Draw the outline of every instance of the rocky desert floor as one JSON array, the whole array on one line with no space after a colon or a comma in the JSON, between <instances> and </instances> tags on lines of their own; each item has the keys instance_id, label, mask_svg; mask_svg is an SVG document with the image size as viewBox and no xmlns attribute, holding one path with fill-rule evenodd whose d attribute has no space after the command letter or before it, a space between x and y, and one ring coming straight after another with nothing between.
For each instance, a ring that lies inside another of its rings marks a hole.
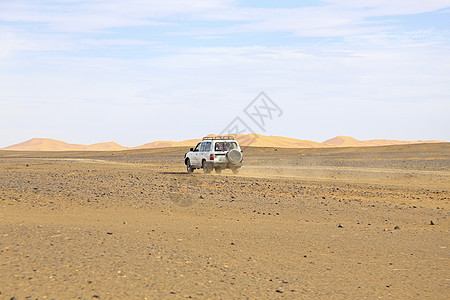
<instances>
[{"instance_id":1,"label":"rocky desert floor","mask_svg":"<svg viewBox=\"0 0 450 300\"><path fill-rule=\"evenodd\" d=\"M238 176L226 170L220 174L203 174L200 169L188 176L183 163L184 148L172 148L115 152L32 152L0 151L0 299L168 299L183 298L206 299L265 298L308 299L381 298L448 299L450 279L449 249L450 143L360 148L293 149L255 148L249 147L244 150L245 165Z\"/></svg>"}]
</instances>

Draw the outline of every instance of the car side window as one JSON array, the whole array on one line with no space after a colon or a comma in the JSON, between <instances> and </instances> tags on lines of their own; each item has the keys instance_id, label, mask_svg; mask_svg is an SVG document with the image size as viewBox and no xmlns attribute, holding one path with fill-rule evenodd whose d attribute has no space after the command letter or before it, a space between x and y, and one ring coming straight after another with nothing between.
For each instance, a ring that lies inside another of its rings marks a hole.
<instances>
[{"instance_id":1,"label":"car side window","mask_svg":"<svg viewBox=\"0 0 450 300\"><path fill-rule=\"evenodd\" d=\"M205 145L204 150L205 152L209 152L211 149L211 142L206 142Z\"/></svg>"},{"instance_id":2,"label":"car side window","mask_svg":"<svg viewBox=\"0 0 450 300\"><path fill-rule=\"evenodd\" d=\"M205 144L206 143L202 142L200 148L200 152L204 152L205 150Z\"/></svg>"},{"instance_id":3,"label":"car side window","mask_svg":"<svg viewBox=\"0 0 450 300\"><path fill-rule=\"evenodd\" d=\"M195 152L199 152L201 143L198 143L195 148L194 151Z\"/></svg>"},{"instance_id":4,"label":"car side window","mask_svg":"<svg viewBox=\"0 0 450 300\"><path fill-rule=\"evenodd\" d=\"M215 151L223 151L223 142L216 142L215 147Z\"/></svg>"}]
</instances>

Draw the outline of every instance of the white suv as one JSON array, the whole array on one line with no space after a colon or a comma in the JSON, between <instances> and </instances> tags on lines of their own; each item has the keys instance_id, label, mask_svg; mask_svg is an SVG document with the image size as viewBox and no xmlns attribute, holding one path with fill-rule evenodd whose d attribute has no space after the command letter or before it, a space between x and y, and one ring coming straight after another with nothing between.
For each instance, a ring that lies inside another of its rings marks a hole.
<instances>
[{"instance_id":1,"label":"white suv","mask_svg":"<svg viewBox=\"0 0 450 300\"><path fill-rule=\"evenodd\" d=\"M202 168L205 173L209 173L214 169L217 173L221 173L222 170L228 168L232 170L234 174L238 173L243 163L243 157L242 152L238 143L232 136L217 136L213 137L204 137L202 141L197 144L195 148L191 148L190 152L186 153L184 158L188 173L192 173L196 169Z\"/></svg>"}]
</instances>

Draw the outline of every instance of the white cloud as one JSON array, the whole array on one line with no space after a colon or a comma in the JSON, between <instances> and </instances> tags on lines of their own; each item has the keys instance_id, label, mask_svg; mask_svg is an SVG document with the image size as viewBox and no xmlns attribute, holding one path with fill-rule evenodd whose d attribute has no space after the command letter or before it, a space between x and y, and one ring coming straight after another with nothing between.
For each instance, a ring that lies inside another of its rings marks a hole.
<instances>
[{"instance_id":1,"label":"white cloud","mask_svg":"<svg viewBox=\"0 0 450 300\"><path fill-rule=\"evenodd\" d=\"M0 19L9 22L19 22L40 23L45 25L45 29L58 32L100 32L106 29L123 27L169 25L172 21L158 21L165 18L175 18L178 16L184 17L194 14L198 15L210 10L219 10L230 5L234 1L224 0L198 0L190 1L188 6L184 1L178 0L156 1L130 0L131 1L53 1L48 2L18 1L5 5L4 9L0 11Z\"/></svg>"},{"instance_id":2,"label":"white cloud","mask_svg":"<svg viewBox=\"0 0 450 300\"><path fill-rule=\"evenodd\" d=\"M327 1L326 5L293 9L255 8L241 8L238 1L194 1L189 5L174 1L53 1L41 6L34 1L11 1L0 7L0 19L19 23L1 26L0 34L0 128L17 128L2 134L3 146L22 141L26 127L33 128L33 136L51 136L64 139L64 134L85 137L92 143L104 138L114 139L127 145L135 145L159 138L192 138L192 132L208 133L220 130L263 89L286 111L286 115L271 133L318 140L340 134L347 134L362 138L410 138L408 134L417 138L450 139L444 129L450 126L444 113L449 111L450 58L449 32L426 29L404 32L394 21L373 22L371 17L425 12L445 8L444 1L408 1L409 5L402 1ZM261 43L244 40L256 33L267 34L286 33L283 40L272 44L270 38ZM235 46L214 46L203 40L192 43L189 38L220 38L220 45L226 45L229 40ZM414 123L414 133L408 133L406 124L398 124L396 117L404 122L427 120L421 127ZM217 104L224 117L219 122L209 113ZM372 125L381 119L378 137ZM208 120L213 126L206 132L201 132ZM126 34L114 33L112 28L126 29ZM152 128L158 128L161 136L152 133ZM300 37L316 37L313 42ZM150 26L155 26L156 34L152 34ZM133 50L143 54L133 57ZM319 37L339 37L335 39L323 39Z\"/></svg>"},{"instance_id":3,"label":"white cloud","mask_svg":"<svg viewBox=\"0 0 450 300\"><path fill-rule=\"evenodd\" d=\"M448 0L429 0L425 1L421 0L366 0L362 1L358 0L324 0L322 1L328 3L333 7L339 9L358 10L366 16L379 16L398 15L417 14L435 11L441 9L448 8L450 4Z\"/></svg>"},{"instance_id":4,"label":"white cloud","mask_svg":"<svg viewBox=\"0 0 450 300\"><path fill-rule=\"evenodd\" d=\"M366 21L368 17L414 14L434 11L447 8L450 4L447 0L418 1L404 0L393 1L387 0L370 0L366 1L350 0L331 0L323 1L324 5L289 9L273 8L240 7L238 1L226 0L200 0L190 1L188 5L182 0L155 1L134 0L128 1L105 1L53 1L49 2L19 1L8 3L0 12L0 19L5 21L18 22L32 22L44 25L44 29L59 32L101 32L110 28L145 26L171 26L181 20L225 21L230 23L228 28L232 33L236 30L252 32L257 31L278 31L291 32L304 36L338 36L370 31L371 22ZM235 26L234 21L244 22ZM375 29L379 29L381 25L375 24Z\"/></svg>"}]
</instances>

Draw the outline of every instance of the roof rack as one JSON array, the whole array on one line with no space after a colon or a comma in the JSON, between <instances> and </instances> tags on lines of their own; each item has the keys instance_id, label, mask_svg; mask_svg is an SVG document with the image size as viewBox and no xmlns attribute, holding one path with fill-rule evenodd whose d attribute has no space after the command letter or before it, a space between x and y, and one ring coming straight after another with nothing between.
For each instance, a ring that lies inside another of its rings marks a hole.
<instances>
[{"instance_id":1,"label":"roof rack","mask_svg":"<svg viewBox=\"0 0 450 300\"><path fill-rule=\"evenodd\" d=\"M203 140L234 140L234 137L232 136L215 136L211 137L204 137Z\"/></svg>"}]
</instances>

